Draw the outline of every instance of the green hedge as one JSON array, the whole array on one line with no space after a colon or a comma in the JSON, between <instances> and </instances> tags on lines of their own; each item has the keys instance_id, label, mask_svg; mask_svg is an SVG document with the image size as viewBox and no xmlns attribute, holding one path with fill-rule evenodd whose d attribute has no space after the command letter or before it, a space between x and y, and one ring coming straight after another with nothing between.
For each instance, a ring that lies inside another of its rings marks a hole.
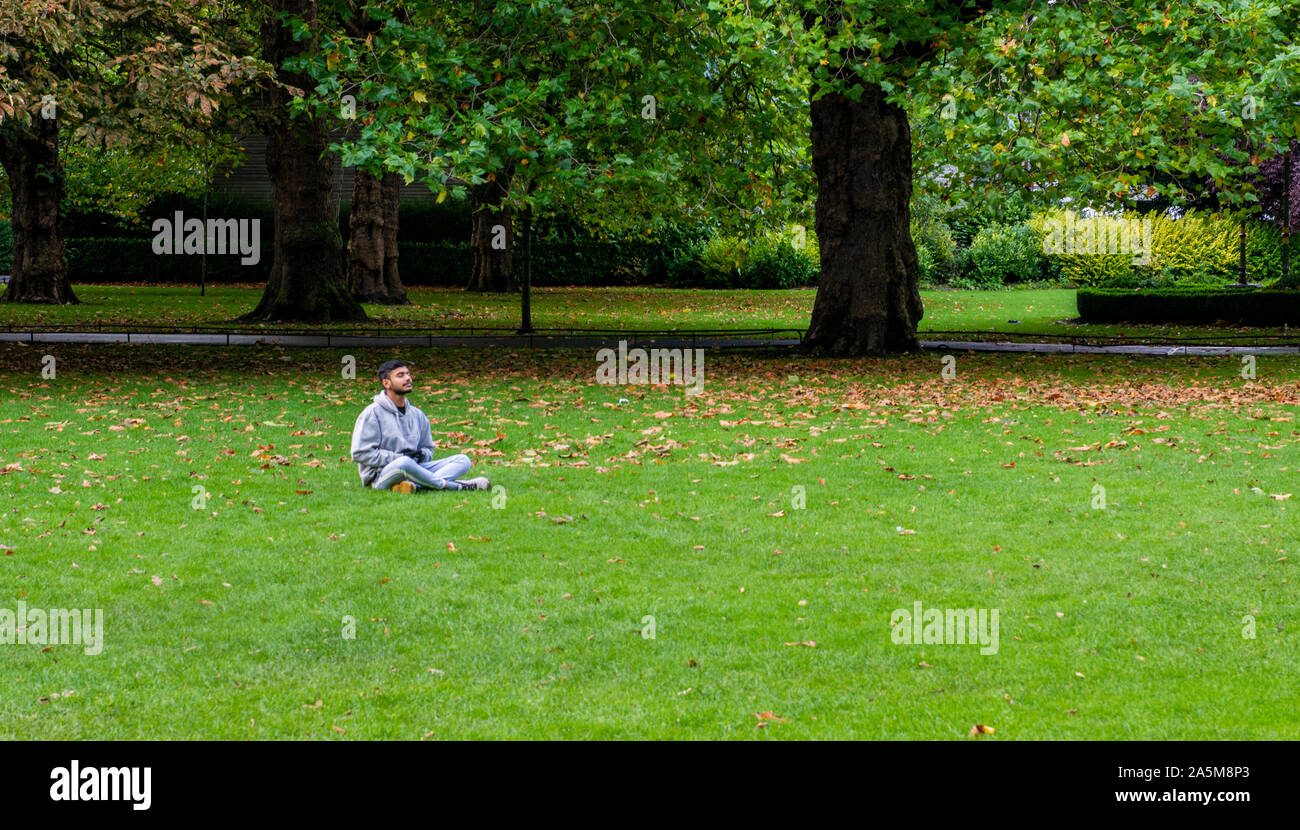
<instances>
[{"instance_id":1,"label":"green hedge","mask_svg":"<svg viewBox=\"0 0 1300 830\"><path fill-rule=\"evenodd\" d=\"M708 233L698 228L673 224L645 237L600 240L566 213L537 219L534 229L532 277L536 286L664 284L671 264L689 255ZM117 218L94 212L70 212L61 220L67 263L74 283L199 282L199 263L196 255L155 255L152 250L153 231L147 218L132 226ZM461 200L406 202L399 207L399 268L405 285L461 286L468 282L474 257L468 242L471 227L469 201ZM206 203L207 215L262 219L262 255L257 265L241 265L237 255L207 256L207 280L214 283L266 282L272 265L274 216L270 200L226 197L211 193ZM170 217L179 209L188 218L200 217L205 206L201 198L173 195L161 197L140 214L144 217ZM12 247L8 222L0 222L0 273L8 273ZM339 228L345 240L348 234L349 206L340 207ZM516 268L522 265L522 251L516 249ZM781 270L779 260L769 270Z\"/></svg>"},{"instance_id":2,"label":"green hedge","mask_svg":"<svg viewBox=\"0 0 1300 830\"><path fill-rule=\"evenodd\" d=\"M673 225L647 238L599 239L564 217L539 223L532 247L532 279L536 286L579 285L587 286L667 284L688 287L781 288L815 285L818 277L816 235L807 230L805 251L795 250L784 236L761 237L752 241L733 238L709 239L702 229ZM168 283L199 284L200 257L196 255L160 255L153 253L151 232L132 237L64 237L65 256L73 283ZM403 283L410 286L462 286L468 282L473 262L466 224L459 240L438 239L426 229L411 239L399 234L399 267ZM272 223L264 220L260 261L242 266L239 255L211 255L206 258L206 280L211 283L263 283L269 278L273 255ZM0 223L0 273L7 273L11 249L7 223ZM523 266L522 249L515 248L515 271Z\"/></svg>"},{"instance_id":3,"label":"green hedge","mask_svg":"<svg viewBox=\"0 0 1300 830\"><path fill-rule=\"evenodd\" d=\"M65 239L64 248L70 279L75 283L110 283L177 282L198 284L201 258L197 255L160 255L154 253L152 239L111 238L87 239ZM209 255L206 259L206 281L213 283L249 282L253 283L266 282L269 278L273 253L273 242L267 234L262 234L260 260L255 264L241 265L239 254Z\"/></svg>"},{"instance_id":4,"label":"green hedge","mask_svg":"<svg viewBox=\"0 0 1300 830\"><path fill-rule=\"evenodd\" d=\"M596 240L533 242L533 284L540 286L569 285L624 285L664 283L672 257L681 251L663 240L602 241ZM65 255L73 283L112 283L170 282L198 284L200 259L197 255L158 255L153 252L151 239L103 238L65 240ZM404 284L411 286L462 286L468 282L474 260L469 242L399 242L399 269ZM273 256L273 242L263 234L261 258L257 264L241 265L239 255L208 255L206 281L213 283L260 283L268 280ZM8 246L0 247L0 263L8 260ZM521 251L516 250L516 271L523 266Z\"/></svg>"},{"instance_id":5,"label":"green hedge","mask_svg":"<svg viewBox=\"0 0 1300 830\"><path fill-rule=\"evenodd\" d=\"M398 271L404 286L444 286L465 287L472 271L473 255L470 245L466 242L439 242L417 243L399 241Z\"/></svg>"},{"instance_id":6,"label":"green hedge","mask_svg":"<svg viewBox=\"0 0 1300 830\"><path fill-rule=\"evenodd\" d=\"M1221 320L1232 324L1269 326L1300 325L1300 290L1260 290L1225 288L1167 288L1131 291L1118 289L1081 289L1076 293L1079 315L1085 322L1212 323Z\"/></svg>"}]
</instances>

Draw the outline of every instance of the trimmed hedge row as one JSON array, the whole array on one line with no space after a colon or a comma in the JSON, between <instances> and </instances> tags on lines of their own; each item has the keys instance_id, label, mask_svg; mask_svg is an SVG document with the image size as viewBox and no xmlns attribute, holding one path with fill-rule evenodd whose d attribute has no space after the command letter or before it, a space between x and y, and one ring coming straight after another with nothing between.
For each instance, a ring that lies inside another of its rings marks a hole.
<instances>
[{"instance_id":1,"label":"trimmed hedge row","mask_svg":"<svg viewBox=\"0 0 1300 830\"><path fill-rule=\"evenodd\" d=\"M566 214L539 220L534 227L532 280L535 285L621 286L668 283L673 286L715 288L784 288L816 284L818 276L815 234L808 232L807 252L795 251L784 237L710 239L706 229L680 224L668 226L649 236L605 240L594 236ZM197 255L153 253L152 233L112 226L111 218L86 215L69 224L92 234L64 235L65 256L73 283L166 283L199 284L200 263ZM412 286L463 286L468 282L473 266L468 205L447 206L421 203L403 206L399 235L399 266L403 283ZM213 283L263 283L269 278L273 256L273 237L264 231L258 263L241 265L239 255L209 255L206 259L206 281ZM209 215L246 216L262 220L263 229L274 227L269 205L244 201L209 204ZM152 211L166 216L179 209L190 219L200 212L191 199L161 200ZM11 247L8 222L0 221L0 273L7 273ZM738 266L718 253L734 247ZM347 236L346 208L340 215L340 232ZM515 247L516 272L523 265L521 248Z\"/></svg>"},{"instance_id":2,"label":"trimmed hedge row","mask_svg":"<svg viewBox=\"0 0 1300 830\"><path fill-rule=\"evenodd\" d=\"M1081 289L1076 293L1079 316L1086 322L1208 323L1220 321L1244 325L1300 325L1300 290L1258 290L1229 288L1193 289L1155 289L1135 291L1118 289Z\"/></svg>"},{"instance_id":3,"label":"trimmed hedge row","mask_svg":"<svg viewBox=\"0 0 1300 830\"><path fill-rule=\"evenodd\" d=\"M628 285L664 282L674 249L658 241L620 241L572 240L534 242L532 276L534 285ZM200 264L198 255L155 255L150 239L102 238L65 240L65 256L73 283L118 283L163 282L198 283ZM472 272L473 254L469 242L399 242L399 270L405 286L464 286ZM273 241L263 238L259 262L242 266L239 255L208 255L206 280L211 283L260 283L269 278L273 255ZM522 266L521 252L516 251L516 271Z\"/></svg>"},{"instance_id":4,"label":"trimmed hedge row","mask_svg":"<svg viewBox=\"0 0 1300 830\"><path fill-rule=\"evenodd\" d=\"M685 225L668 226L647 238L597 239L566 214L538 220L534 228L532 278L536 286L661 284L667 280L670 263L692 256L705 232ZM197 255L156 255L152 248L153 231L126 227L112 217L90 214L69 217L64 230L65 256L73 283L138 283L143 282L198 283L200 266ZM402 205L399 229L399 266L404 284L416 286L464 286L472 271L469 206L465 201L453 204L415 203ZM207 215L251 217L262 220L261 256L256 264L242 265L238 255L211 255L206 258L206 279L213 283L260 283L269 278L273 255L273 217L269 203L239 199L210 201ZM179 209L190 219L200 215L203 206L195 199L176 197L157 201L148 214L169 217ZM0 220L0 273L9 273L12 243L9 222ZM340 210L340 231L346 241L349 209L346 205ZM516 268L522 265L522 250L516 250Z\"/></svg>"},{"instance_id":5,"label":"trimmed hedge row","mask_svg":"<svg viewBox=\"0 0 1300 830\"><path fill-rule=\"evenodd\" d=\"M553 240L532 242L532 284L539 286L575 285L631 285L662 282L674 249L658 241ZM473 266L473 252L468 242L445 242L399 243L399 271L404 284L410 286L463 286L468 282ZM522 279L523 253L516 247L514 262L517 279Z\"/></svg>"},{"instance_id":6,"label":"trimmed hedge row","mask_svg":"<svg viewBox=\"0 0 1300 830\"><path fill-rule=\"evenodd\" d=\"M152 239L111 238L84 239L64 240L65 259L72 283L113 283L174 282L199 284L200 259L199 255L160 255L154 253ZM273 242L263 236L259 261L255 264L241 265L239 254L209 255L206 259L206 281L212 283L249 282L264 282L269 279L273 253Z\"/></svg>"}]
</instances>

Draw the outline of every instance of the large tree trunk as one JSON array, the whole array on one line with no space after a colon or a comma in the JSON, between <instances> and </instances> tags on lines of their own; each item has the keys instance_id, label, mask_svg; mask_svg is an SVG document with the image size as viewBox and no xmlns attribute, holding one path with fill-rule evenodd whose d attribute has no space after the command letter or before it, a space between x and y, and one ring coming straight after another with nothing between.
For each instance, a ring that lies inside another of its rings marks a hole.
<instances>
[{"instance_id":1,"label":"large tree trunk","mask_svg":"<svg viewBox=\"0 0 1300 830\"><path fill-rule=\"evenodd\" d=\"M290 118L287 109L290 96L283 88L273 87L269 94L271 128L268 135L267 166L271 180L275 216L273 269L260 304L242 320L288 320L322 322L334 320L366 320L365 311L346 289L343 242L338 228L338 207L333 188L333 159L327 152L328 140L324 124L318 118ZM290 29L279 22L278 13L285 12L302 17L314 29L317 3L306 0L273 0L270 15L263 21L262 38L265 58L278 69L285 59L305 53L314 47L311 38L295 42ZM308 90L316 85L309 75L277 69L283 82Z\"/></svg>"},{"instance_id":2,"label":"large tree trunk","mask_svg":"<svg viewBox=\"0 0 1300 830\"><path fill-rule=\"evenodd\" d=\"M387 173L382 179L357 169L349 218L350 235L348 244L347 287L357 301L393 305L409 303L398 273L397 227L401 174Z\"/></svg>"},{"instance_id":3,"label":"large tree trunk","mask_svg":"<svg viewBox=\"0 0 1300 830\"><path fill-rule=\"evenodd\" d=\"M910 130L905 110L885 102L885 94L879 86L865 84L859 102L832 92L811 103L812 160L817 183L815 227L820 246L821 278L804 347L815 352L837 355L863 355L918 350L917 324L923 315L917 283L919 262L909 229L912 180Z\"/></svg>"},{"instance_id":4,"label":"large tree trunk","mask_svg":"<svg viewBox=\"0 0 1300 830\"><path fill-rule=\"evenodd\" d=\"M390 297L394 297L397 304L408 304L406 290L401 281L398 269L399 253L397 236L399 227L400 190L402 183L402 175L395 173L388 173L382 180L382 195L385 207L384 242L384 282Z\"/></svg>"},{"instance_id":5,"label":"large tree trunk","mask_svg":"<svg viewBox=\"0 0 1300 830\"><path fill-rule=\"evenodd\" d=\"M7 175L12 196L12 277L0 300L7 302L70 304L79 302L73 292L63 255L63 245L58 225L58 209L63 187L63 178L58 159L58 121L54 118L46 119L37 115L34 119L35 137L7 130L0 132L0 160Z\"/></svg>"},{"instance_id":6,"label":"large tree trunk","mask_svg":"<svg viewBox=\"0 0 1300 830\"><path fill-rule=\"evenodd\" d=\"M471 241L473 253L473 271L466 290L500 292L514 290L512 250L514 241L511 210L507 207L499 207L509 191L513 170L508 169L503 171L495 171L493 180L470 188L472 218ZM493 248L493 240L501 236L493 230L498 224L504 228L505 249Z\"/></svg>"}]
</instances>

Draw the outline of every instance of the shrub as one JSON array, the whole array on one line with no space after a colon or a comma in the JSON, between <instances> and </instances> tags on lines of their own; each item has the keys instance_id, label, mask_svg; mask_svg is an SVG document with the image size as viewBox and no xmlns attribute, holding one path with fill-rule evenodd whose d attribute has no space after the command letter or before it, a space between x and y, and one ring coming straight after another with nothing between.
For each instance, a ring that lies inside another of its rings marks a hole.
<instances>
[{"instance_id":1,"label":"shrub","mask_svg":"<svg viewBox=\"0 0 1300 830\"><path fill-rule=\"evenodd\" d=\"M736 288L776 289L815 285L818 279L820 259L816 234L805 228L803 249L796 248L798 239L792 227L781 232L769 233L751 242L735 236L720 236L703 241L692 240L667 267L667 283L672 287Z\"/></svg>"},{"instance_id":2,"label":"shrub","mask_svg":"<svg viewBox=\"0 0 1300 830\"><path fill-rule=\"evenodd\" d=\"M700 280L698 256L698 248L702 247L702 243L696 243L679 253L678 257L668 263L665 275L665 283L670 287L678 288L687 287L698 284Z\"/></svg>"},{"instance_id":3,"label":"shrub","mask_svg":"<svg viewBox=\"0 0 1300 830\"><path fill-rule=\"evenodd\" d=\"M695 246L708 239L709 233L700 227L682 224L672 224L656 232L649 244L650 250L646 266L646 276L649 282L660 283L667 281L668 266L683 256Z\"/></svg>"},{"instance_id":4,"label":"shrub","mask_svg":"<svg viewBox=\"0 0 1300 830\"><path fill-rule=\"evenodd\" d=\"M1129 291L1117 289L1081 289L1076 293L1080 318L1089 322L1133 322L1164 323L1185 322L1212 323L1220 320L1241 325L1300 325L1300 290L1258 290L1223 288L1176 288Z\"/></svg>"},{"instance_id":5,"label":"shrub","mask_svg":"<svg viewBox=\"0 0 1300 830\"><path fill-rule=\"evenodd\" d=\"M1076 286L1137 287L1143 279L1134 269L1131 255L1048 254L1044 246L1055 221L1064 234L1067 211L1057 209L1036 213L1025 223L1033 232L1044 261L1049 269Z\"/></svg>"},{"instance_id":6,"label":"shrub","mask_svg":"<svg viewBox=\"0 0 1300 830\"><path fill-rule=\"evenodd\" d=\"M742 274L743 287L761 289L778 289L799 287L816 284L818 273L817 265L813 257L783 239L775 238L765 238L754 245L750 254L749 268Z\"/></svg>"},{"instance_id":7,"label":"shrub","mask_svg":"<svg viewBox=\"0 0 1300 830\"><path fill-rule=\"evenodd\" d=\"M937 283L943 281L939 275L937 265L933 259L933 255L928 247L919 244L916 249L918 258L918 273L919 281L923 283Z\"/></svg>"},{"instance_id":8,"label":"shrub","mask_svg":"<svg viewBox=\"0 0 1300 830\"><path fill-rule=\"evenodd\" d=\"M1248 281L1268 285L1278 283L1282 277L1282 260L1283 238L1281 229L1271 223L1259 221L1250 221L1247 227L1247 273ZM1234 273L1239 275L1239 259L1234 268ZM1295 259L1293 255L1291 271L1295 272Z\"/></svg>"},{"instance_id":9,"label":"shrub","mask_svg":"<svg viewBox=\"0 0 1300 830\"><path fill-rule=\"evenodd\" d=\"M916 248L920 265L920 281L930 283L950 283L957 275L957 247L951 232L947 226L936 219L913 217L909 230Z\"/></svg>"},{"instance_id":10,"label":"shrub","mask_svg":"<svg viewBox=\"0 0 1300 830\"><path fill-rule=\"evenodd\" d=\"M1034 231L1023 223L1008 225L989 225L979 232L965 253L965 260L963 264L962 282L978 287L999 287L1008 282L1024 282L1041 276L1039 264L1043 252Z\"/></svg>"},{"instance_id":11,"label":"shrub","mask_svg":"<svg viewBox=\"0 0 1300 830\"><path fill-rule=\"evenodd\" d=\"M692 244L668 269L667 280L670 286L683 287L732 288L739 284L742 265L747 267L749 258L747 245L736 236L721 236Z\"/></svg>"},{"instance_id":12,"label":"shrub","mask_svg":"<svg viewBox=\"0 0 1300 830\"><path fill-rule=\"evenodd\" d=\"M1152 228L1153 248L1151 265L1137 268L1156 269L1161 277L1175 285L1207 285L1218 284L1233 278L1234 268L1239 261L1238 225L1230 220L1188 212L1181 218L1175 219L1162 215L1155 217Z\"/></svg>"},{"instance_id":13,"label":"shrub","mask_svg":"<svg viewBox=\"0 0 1300 830\"><path fill-rule=\"evenodd\" d=\"M809 228L806 233L806 244L804 250L811 259L815 270L819 275L820 269L820 254L819 239L814 230Z\"/></svg>"},{"instance_id":14,"label":"shrub","mask_svg":"<svg viewBox=\"0 0 1300 830\"><path fill-rule=\"evenodd\" d=\"M1137 224L1149 218L1152 239L1149 263L1134 263L1132 253L1064 253L1047 256L1073 285L1088 287L1112 288L1220 286L1239 278L1239 225L1237 220L1221 216L1189 213L1178 219L1160 215L1126 212L1111 220ZM1247 256L1248 278L1255 282L1275 281L1281 275L1281 235L1277 229L1265 223L1250 220L1247 227ZM1067 224L1066 211L1056 210L1037 214L1028 223L1041 242L1047 239L1053 220L1057 222L1064 243L1065 229L1078 221L1077 215ZM1093 240L1098 249L1107 249L1108 235Z\"/></svg>"},{"instance_id":15,"label":"shrub","mask_svg":"<svg viewBox=\"0 0 1300 830\"><path fill-rule=\"evenodd\" d=\"M739 286L742 272L749 266L749 247L747 242L736 236L725 235L712 238L704 243L700 253L700 263L704 280L703 287L730 288Z\"/></svg>"}]
</instances>

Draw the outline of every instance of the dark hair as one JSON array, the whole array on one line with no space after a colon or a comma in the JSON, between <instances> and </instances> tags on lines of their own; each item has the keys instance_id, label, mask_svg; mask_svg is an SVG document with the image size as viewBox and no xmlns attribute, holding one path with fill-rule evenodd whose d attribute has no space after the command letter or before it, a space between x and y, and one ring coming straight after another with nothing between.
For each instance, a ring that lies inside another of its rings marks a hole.
<instances>
[{"instance_id":1,"label":"dark hair","mask_svg":"<svg viewBox=\"0 0 1300 830\"><path fill-rule=\"evenodd\" d=\"M377 372L380 381L386 379L391 371L399 367L408 367L408 364L399 360L389 360L380 365Z\"/></svg>"}]
</instances>

